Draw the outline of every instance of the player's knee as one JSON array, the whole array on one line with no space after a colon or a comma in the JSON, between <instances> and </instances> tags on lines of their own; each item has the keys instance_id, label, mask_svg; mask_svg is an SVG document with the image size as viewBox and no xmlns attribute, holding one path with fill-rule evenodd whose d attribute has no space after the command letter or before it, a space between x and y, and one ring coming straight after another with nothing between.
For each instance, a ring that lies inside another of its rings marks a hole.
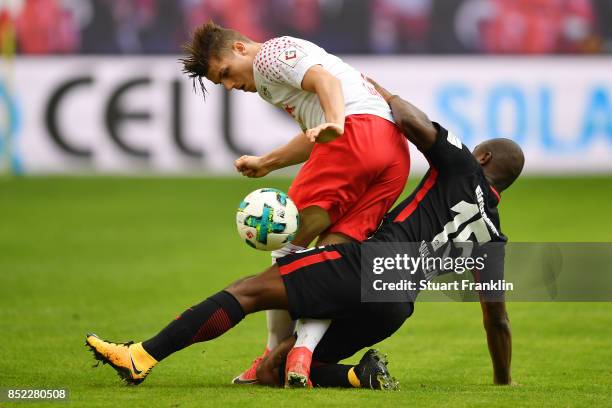
<instances>
[{"instance_id":1,"label":"player's knee","mask_svg":"<svg viewBox=\"0 0 612 408\"><path fill-rule=\"evenodd\" d=\"M504 302L485 302L483 309L483 323L485 328L487 329L491 328L508 330L510 326L510 322L505 306Z\"/></svg>"},{"instance_id":2,"label":"player's knee","mask_svg":"<svg viewBox=\"0 0 612 408\"><path fill-rule=\"evenodd\" d=\"M332 232L334 233L329 233L320 236L316 246L322 246L326 245L339 244L355 241L353 238L345 234L338 232Z\"/></svg>"},{"instance_id":3,"label":"player's knee","mask_svg":"<svg viewBox=\"0 0 612 408\"><path fill-rule=\"evenodd\" d=\"M510 330L510 321L506 313L502 315L494 316L487 316L483 319L483 323L486 330L491 330L491 329L495 330L508 331Z\"/></svg>"},{"instance_id":4,"label":"player's knee","mask_svg":"<svg viewBox=\"0 0 612 408\"><path fill-rule=\"evenodd\" d=\"M281 292L284 287L276 266L273 266L261 274L241 279L235 282L225 289L235 297L242 307L245 313L251 313L263 310L274 309L281 309L286 307L285 296Z\"/></svg>"},{"instance_id":5,"label":"player's knee","mask_svg":"<svg viewBox=\"0 0 612 408\"><path fill-rule=\"evenodd\" d=\"M276 309L288 310L289 308L287 293L283 281L279 272L279 267L275 264L260 274L236 281L225 290L234 296L240 304L246 314L253 313L258 311Z\"/></svg>"},{"instance_id":6,"label":"player's knee","mask_svg":"<svg viewBox=\"0 0 612 408\"><path fill-rule=\"evenodd\" d=\"M260 292L258 292L257 276L249 276L249 277L240 279L229 286L225 290L234 296L240 304L245 313L252 313L257 311L258 296Z\"/></svg>"},{"instance_id":7,"label":"player's knee","mask_svg":"<svg viewBox=\"0 0 612 408\"><path fill-rule=\"evenodd\" d=\"M331 220L327 211L320 207L316 206L311 206L300 211L300 218L301 224L295 239L291 242L295 244L306 247L318 236L326 230L331 224Z\"/></svg>"}]
</instances>

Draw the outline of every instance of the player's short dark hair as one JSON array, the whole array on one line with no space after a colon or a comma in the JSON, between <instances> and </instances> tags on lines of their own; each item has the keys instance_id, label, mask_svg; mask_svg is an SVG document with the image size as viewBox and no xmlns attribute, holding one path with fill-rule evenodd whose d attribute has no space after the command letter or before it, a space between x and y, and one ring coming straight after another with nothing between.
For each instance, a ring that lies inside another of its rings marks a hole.
<instances>
[{"instance_id":1,"label":"player's short dark hair","mask_svg":"<svg viewBox=\"0 0 612 408\"><path fill-rule=\"evenodd\" d=\"M194 89L196 88L196 81L204 94L206 90L203 79L208 73L209 65L211 59L219 58L222 54L230 49L233 42L238 41L251 42L251 40L234 30L221 27L210 20L210 21L197 27L193 32L190 41L184 44L182 48L186 56L178 60L183 64L183 73L187 74L193 81Z\"/></svg>"}]
</instances>

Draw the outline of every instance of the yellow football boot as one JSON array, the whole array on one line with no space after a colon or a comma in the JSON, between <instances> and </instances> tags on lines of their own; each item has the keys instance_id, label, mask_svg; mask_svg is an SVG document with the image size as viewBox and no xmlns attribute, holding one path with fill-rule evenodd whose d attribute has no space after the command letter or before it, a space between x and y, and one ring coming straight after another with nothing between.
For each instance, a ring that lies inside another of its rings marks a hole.
<instances>
[{"instance_id":1,"label":"yellow football boot","mask_svg":"<svg viewBox=\"0 0 612 408\"><path fill-rule=\"evenodd\" d=\"M131 385L138 385L144 380L151 370L158 362L146 352L140 343L126 342L128 343L116 343L103 340L96 335L91 333L86 335L86 344L94 354L95 358L105 364L109 364L114 368L122 380Z\"/></svg>"}]
</instances>

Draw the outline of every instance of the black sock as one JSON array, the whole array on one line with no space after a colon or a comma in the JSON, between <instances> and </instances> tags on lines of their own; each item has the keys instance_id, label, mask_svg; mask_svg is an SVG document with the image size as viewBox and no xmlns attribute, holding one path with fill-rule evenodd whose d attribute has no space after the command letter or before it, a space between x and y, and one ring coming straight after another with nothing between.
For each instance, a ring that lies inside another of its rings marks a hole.
<instances>
[{"instance_id":1,"label":"black sock","mask_svg":"<svg viewBox=\"0 0 612 408\"><path fill-rule=\"evenodd\" d=\"M332 387L353 388L348 378L348 372L353 367L352 365L334 364L326 364L313 362L311 369L310 376L313 386L318 387Z\"/></svg>"},{"instance_id":2,"label":"black sock","mask_svg":"<svg viewBox=\"0 0 612 408\"><path fill-rule=\"evenodd\" d=\"M175 352L195 343L211 340L221 335L233 327L243 319L245 315L240 303L229 292L221 291L199 304L188 309L179 316L154 337L144 342L143 347L154 359L160 361Z\"/></svg>"}]
</instances>

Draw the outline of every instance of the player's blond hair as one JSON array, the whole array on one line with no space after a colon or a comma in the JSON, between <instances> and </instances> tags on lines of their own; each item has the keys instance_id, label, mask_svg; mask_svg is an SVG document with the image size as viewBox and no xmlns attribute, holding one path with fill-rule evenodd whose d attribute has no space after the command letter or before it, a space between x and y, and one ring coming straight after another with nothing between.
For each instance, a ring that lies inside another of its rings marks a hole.
<instances>
[{"instance_id":1,"label":"player's blond hair","mask_svg":"<svg viewBox=\"0 0 612 408\"><path fill-rule=\"evenodd\" d=\"M215 58L219 58L222 54L230 49L234 41L253 42L237 31L221 27L211 20L201 25L194 30L190 41L184 44L182 48L186 56L178 60L183 63L183 73L187 74L193 81L194 88L196 88L196 81L203 93L205 93L206 89L202 78L207 76L210 60Z\"/></svg>"}]
</instances>

